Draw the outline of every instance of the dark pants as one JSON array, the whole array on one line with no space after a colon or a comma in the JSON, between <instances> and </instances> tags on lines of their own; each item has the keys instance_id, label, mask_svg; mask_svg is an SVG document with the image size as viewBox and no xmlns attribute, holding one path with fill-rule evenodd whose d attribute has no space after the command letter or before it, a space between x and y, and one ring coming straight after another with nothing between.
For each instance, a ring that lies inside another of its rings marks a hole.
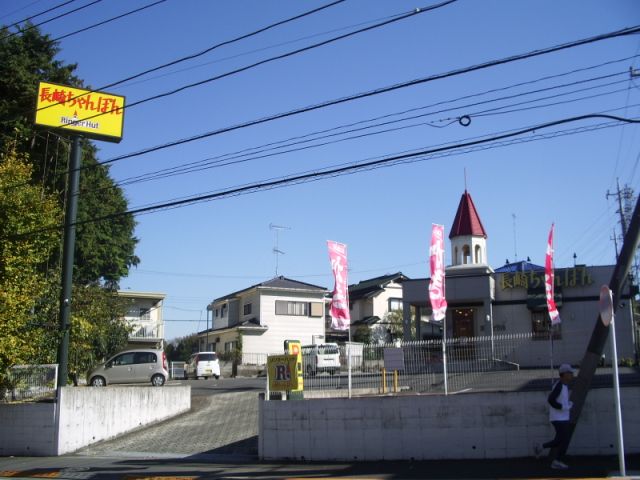
<instances>
[{"instance_id":1,"label":"dark pants","mask_svg":"<svg viewBox=\"0 0 640 480\"><path fill-rule=\"evenodd\" d=\"M543 448L557 448L557 453L556 458L562 461L567 451L569 442L570 422L568 421L555 421L551 422L555 429L556 434L554 439L543 444Z\"/></svg>"}]
</instances>

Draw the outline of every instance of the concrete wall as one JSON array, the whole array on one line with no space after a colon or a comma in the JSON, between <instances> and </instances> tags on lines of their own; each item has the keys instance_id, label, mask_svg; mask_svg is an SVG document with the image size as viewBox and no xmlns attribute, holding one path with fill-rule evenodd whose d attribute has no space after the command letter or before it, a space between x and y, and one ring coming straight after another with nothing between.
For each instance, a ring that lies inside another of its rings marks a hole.
<instances>
[{"instance_id":1,"label":"concrete wall","mask_svg":"<svg viewBox=\"0 0 640 480\"><path fill-rule=\"evenodd\" d=\"M511 393L487 393L435 396L372 397L351 399L319 399L300 401L261 401L259 408L259 454L261 459L335 460L450 459L524 457L533 455L533 443L547 441L553 437L553 427L548 423L547 392L515 392ZM581 455L615 454L615 418L613 410L613 392L609 389L598 389L590 392L568 454ZM622 398L626 453L640 453L640 388L622 388Z\"/></svg>"},{"instance_id":2,"label":"concrete wall","mask_svg":"<svg viewBox=\"0 0 640 480\"><path fill-rule=\"evenodd\" d=\"M21 404L0 404L0 456L18 455L33 456L44 456L55 455L56 445L56 430L54 420L56 416L56 403L23 403Z\"/></svg>"},{"instance_id":3,"label":"concrete wall","mask_svg":"<svg viewBox=\"0 0 640 480\"><path fill-rule=\"evenodd\" d=\"M0 405L0 456L13 455L26 455L49 456L69 453L96 442L114 437L145 425L175 416L190 409L191 403L190 386L158 387L63 388L58 403L40 403L11 405Z\"/></svg>"}]
</instances>

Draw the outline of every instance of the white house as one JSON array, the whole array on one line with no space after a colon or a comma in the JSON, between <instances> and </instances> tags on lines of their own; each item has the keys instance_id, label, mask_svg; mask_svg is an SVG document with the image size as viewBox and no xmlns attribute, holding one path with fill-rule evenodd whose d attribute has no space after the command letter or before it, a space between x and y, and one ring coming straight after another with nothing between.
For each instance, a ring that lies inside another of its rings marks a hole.
<instances>
[{"instance_id":1,"label":"white house","mask_svg":"<svg viewBox=\"0 0 640 480\"><path fill-rule=\"evenodd\" d=\"M129 336L128 348L139 348L143 347L154 348L162 348L164 337L163 302L166 295L162 293L152 292L142 292L127 290L118 291L118 296L127 300L129 304L124 320L134 328Z\"/></svg>"},{"instance_id":2,"label":"white house","mask_svg":"<svg viewBox=\"0 0 640 480\"><path fill-rule=\"evenodd\" d=\"M278 276L272 279L216 299L207 306L208 315L212 321L212 327L198 333L200 351L215 351L220 353L233 351L241 340L242 360L245 364L257 364L264 363L267 354L283 353L285 340L298 340L304 344L310 344L325 337L324 313L327 290L322 287Z\"/></svg>"},{"instance_id":3,"label":"white house","mask_svg":"<svg viewBox=\"0 0 640 480\"><path fill-rule=\"evenodd\" d=\"M364 280L349 286L349 295L351 322L351 335L355 340L368 337L372 343L382 343L391 341L391 333L392 327L387 317L390 312L403 310L403 290L402 283L408 278L400 272ZM402 328L401 322L397 327ZM368 329L368 334L364 333Z\"/></svg>"}]
</instances>

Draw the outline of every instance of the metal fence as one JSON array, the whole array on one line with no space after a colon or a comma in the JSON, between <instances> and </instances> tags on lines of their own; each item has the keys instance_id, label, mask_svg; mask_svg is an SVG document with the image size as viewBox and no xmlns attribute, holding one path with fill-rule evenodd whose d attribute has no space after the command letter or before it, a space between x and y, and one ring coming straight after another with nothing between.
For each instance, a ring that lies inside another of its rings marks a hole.
<instances>
[{"instance_id":1,"label":"metal fence","mask_svg":"<svg viewBox=\"0 0 640 480\"><path fill-rule=\"evenodd\" d=\"M172 361L170 364L170 369L169 373L171 379L185 379L185 368L186 362L180 361Z\"/></svg>"},{"instance_id":2,"label":"metal fence","mask_svg":"<svg viewBox=\"0 0 640 480\"><path fill-rule=\"evenodd\" d=\"M43 365L18 365L10 368L8 376L8 384L6 388L0 388L0 401L5 402L29 400L36 400L55 396L57 382L58 368L58 364L45 364Z\"/></svg>"},{"instance_id":3,"label":"metal fence","mask_svg":"<svg viewBox=\"0 0 640 480\"><path fill-rule=\"evenodd\" d=\"M351 391L353 395L411 392L415 393L450 394L471 391L504 391L518 389L535 389L548 387L552 373L549 367L531 368L522 368L521 364L526 363L527 350L533 337L531 333L494 336L447 339L444 346L441 339L434 340L375 345L354 344L341 346L340 371L334 374L327 372L311 374L307 371L303 355L303 376L305 396L346 396L349 390L348 357L351 349Z\"/></svg>"}]
</instances>

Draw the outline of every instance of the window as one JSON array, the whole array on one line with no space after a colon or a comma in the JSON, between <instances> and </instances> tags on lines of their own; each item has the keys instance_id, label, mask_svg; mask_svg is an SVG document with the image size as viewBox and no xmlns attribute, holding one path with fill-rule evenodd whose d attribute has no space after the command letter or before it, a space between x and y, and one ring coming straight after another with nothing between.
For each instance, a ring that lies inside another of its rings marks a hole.
<instances>
[{"instance_id":1,"label":"window","mask_svg":"<svg viewBox=\"0 0 640 480\"><path fill-rule=\"evenodd\" d=\"M396 298L390 298L388 301L388 311L402 310L403 308L403 304L402 299Z\"/></svg>"},{"instance_id":2,"label":"window","mask_svg":"<svg viewBox=\"0 0 640 480\"><path fill-rule=\"evenodd\" d=\"M236 350L237 342L238 341L232 341L228 342L225 342L224 347L224 351L227 352L231 352L235 350Z\"/></svg>"},{"instance_id":3,"label":"window","mask_svg":"<svg viewBox=\"0 0 640 480\"><path fill-rule=\"evenodd\" d=\"M306 316L308 316L309 308L309 303L305 302L286 301L282 301L276 300L275 311L276 315Z\"/></svg>"},{"instance_id":4,"label":"window","mask_svg":"<svg viewBox=\"0 0 640 480\"><path fill-rule=\"evenodd\" d=\"M151 309L149 308L140 308L139 311L139 316L140 320L145 321L149 321L151 320L151 316L150 315Z\"/></svg>"},{"instance_id":5,"label":"window","mask_svg":"<svg viewBox=\"0 0 640 480\"><path fill-rule=\"evenodd\" d=\"M471 259L471 253L470 248L468 245L464 245L462 249L462 264L466 264L470 263Z\"/></svg>"},{"instance_id":6,"label":"window","mask_svg":"<svg viewBox=\"0 0 640 480\"><path fill-rule=\"evenodd\" d=\"M476 245L475 248L475 263L477 264L481 264L482 262L481 247L478 245Z\"/></svg>"},{"instance_id":7,"label":"window","mask_svg":"<svg viewBox=\"0 0 640 480\"><path fill-rule=\"evenodd\" d=\"M223 317L227 316L226 315L227 309L227 304L223 304L221 308L221 312L220 316Z\"/></svg>"},{"instance_id":8,"label":"window","mask_svg":"<svg viewBox=\"0 0 640 480\"><path fill-rule=\"evenodd\" d=\"M324 303L320 302L312 302L310 303L311 311L310 316L313 317L320 317L324 316Z\"/></svg>"},{"instance_id":9,"label":"window","mask_svg":"<svg viewBox=\"0 0 640 480\"><path fill-rule=\"evenodd\" d=\"M215 317L218 318L219 316L219 310L217 307L215 310Z\"/></svg>"},{"instance_id":10,"label":"window","mask_svg":"<svg viewBox=\"0 0 640 480\"><path fill-rule=\"evenodd\" d=\"M130 365L134 364L134 353L132 352L130 353L125 353L114 358L112 365L115 366Z\"/></svg>"},{"instance_id":11,"label":"window","mask_svg":"<svg viewBox=\"0 0 640 480\"><path fill-rule=\"evenodd\" d=\"M134 359L134 363L137 364L156 363L157 361L157 355L151 352L136 352L135 355Z\"/></svg>"},{"instance_id":12,"label":"window","mask_svg":"<svg viewBox=\"0 0 640 480\"><path fill-rule=\"evenodd\" d=\"M246 304L244 304L243 309L243 311L244 315L248 315L252 313L252 304L250 303Z\"/></svg>"},{"instance_id":13,"label":"window","mask_svg":"<svg viewBox=\"0 0 640 480\"><path fill-rule=\"evenodd\" d=\"M534 340L548 340L550 336L550 326L552 329L552 335L553 339L562 339L560 323L552 327L551 326L549 316L547 310L532 312L532 331Z\"/></svg>"}]
</instances>

